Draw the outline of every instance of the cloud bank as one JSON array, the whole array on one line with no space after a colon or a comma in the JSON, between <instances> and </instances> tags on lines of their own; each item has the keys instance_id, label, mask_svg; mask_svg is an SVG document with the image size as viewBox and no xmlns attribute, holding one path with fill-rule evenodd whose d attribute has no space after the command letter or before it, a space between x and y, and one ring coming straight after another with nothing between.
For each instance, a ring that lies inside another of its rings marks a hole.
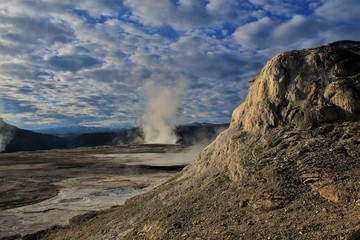
<instances>
[{"instance_id":1,"label":"cloud bank","mask_svg":"<svg viewBox=\"0 0 360 240\"><path fill-rule=\"evenodd\" d=\"M225 122L230 120L232 110L245 98L249 80L255 76L265 62L280 51L298 48L306 48L341 39L360 40L359 12L360 4L357 0L311 0L301 1L259 0L237 1L201 0L197 1L181 0L165 0L149 1L131 0L92 1L88 0L70 1L41 0L37 1L26 1L8 0L0 5L0 101L4 104L1 116L8 122L24 128L33 129L66 125L103 126L129 126L141 123L144 108L148 99L139 90L151 76L161 75L170 85L177 82L180 75L188 79L187 95L179 105L177 113L182 117L180 123L197 122Z\"/></svg>"}]
</instances>

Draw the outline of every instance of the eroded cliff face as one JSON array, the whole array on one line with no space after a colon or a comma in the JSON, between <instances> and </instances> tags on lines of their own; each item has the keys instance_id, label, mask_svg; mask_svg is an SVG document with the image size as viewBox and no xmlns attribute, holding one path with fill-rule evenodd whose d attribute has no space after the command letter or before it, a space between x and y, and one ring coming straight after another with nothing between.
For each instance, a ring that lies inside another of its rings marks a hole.
<instances>
[{"instance_id":1,"label":"eroded cliff face","mask_svg":"<svg viewBox=\"0 0 360 240\"><path fill-rule=\"evenodd\" d=\"M247 131L260 131L270 127L275 127L281 125L288 125L295 126L299 129L308 129L321 123L339 121L351 121L360 119L360 48L358 42L343 41L322 46L318 48L281 53L268 62L260 73L250 83L249 93L245 102L235 109L231 123L232 127L240 127Z\"/></svg>"},{"instance_id":2,"label":"eroded cliff face","mask_svg":"<svg viewBox=\"0 0 360 240\"><path fill-rule=\"evenodd\" d=\"M287 136L291 131L293 135L298 135L327 123L354 121L360 121L360 42L348 41L341 41L311 49L299 50L281 53L269 61L255 78L250 81L250 88L246 100L234 110L231 122L230 128L222 133L212 144L205 149L200 157L188 169L188 175L199 176L206 169L205 175L213 171L219 171L228 175L233 181L244 180L250 173L259 171L259 166L253 170L251 166L259 165L262 160L255 156L259 154L267 147L271 147L274 140L282 135ZM258 149L249 152L255 145ZM298 141L303 138L299 137Z\"/></svg>"},{"instance_id":3,"label":"eroded cliff face","mask_svg":"<svg viewBox=\"0 0 360 240\"><path fill-rule=\"evenodd\" d=\"M44 238L55 239L197 239L345 239L359 226L360 178L358 172L360 168L360 116L359 112L360 76L360 42L342 41L322 46L318 48L287 52L278 55L267 63L258 76L251 81L248 97L234 112L230 127L218 136L216 140L204 149L195 161L170 181L148 193L128 200L125 206L97 215L89 221L76 223L64 229L42 233Z\"/></svg>"}]
</instances>

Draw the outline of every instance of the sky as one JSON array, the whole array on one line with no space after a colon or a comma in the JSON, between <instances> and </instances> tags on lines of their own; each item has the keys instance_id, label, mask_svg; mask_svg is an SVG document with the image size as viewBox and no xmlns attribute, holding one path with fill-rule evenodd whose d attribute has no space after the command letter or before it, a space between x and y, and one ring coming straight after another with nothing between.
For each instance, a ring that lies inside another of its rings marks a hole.
<instances>
[{"instance_id":1,"label":"sky","mask_svg":"<svg viewBox=\"0 0 360 240\"><path fill-rule=\"evenodd\" d=\"M38 129L63 126L112 127L137 126L141 120L147 101L146 87L149 82L175 90L180 81L186 85L177 113L179 124L198 122L222 123L230 121L232 111L246 98L249 80L256 75L267 61L281 51L314 47L341 39L360 40L360 1L354 0L150 0L0 0L0 116L7 122L26 129Z\"/></svg>"}]
</instances>

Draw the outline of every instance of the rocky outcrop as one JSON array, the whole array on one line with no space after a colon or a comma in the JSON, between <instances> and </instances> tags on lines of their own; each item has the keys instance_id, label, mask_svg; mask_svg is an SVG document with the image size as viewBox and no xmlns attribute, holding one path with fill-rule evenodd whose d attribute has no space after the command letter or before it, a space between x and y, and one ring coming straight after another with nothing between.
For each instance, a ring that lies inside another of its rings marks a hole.
<instances>
[{"instance_id":1,"label":"rocky outcrop","mask_svg":"<svg viewBox=\"0 0 360 240\"><path fill-rule=\"evenodd\" d=\"M352 121L360 121L360 42L348 41L341 41L315 48L281 53L269 61L255 78L250 81L250 88L246 100L234 110L230 128L219 136L217 140L204 150L201 157L189 169L190 175L198 176L195 170L201 171L205 168L208 175L211 166L215 169L219 169L223 173L227 173L232 180L244 179L250 171L256 173L257 169L249 170L254 163L259 164L259 157L256 157L264 147L271 147L275 134L279 129L285 137L290 130L296 135L305 130L315 129L325 123ZM261 140L260 149L251 152L247 151L257 144ZM299 137L297 141L303 138Z\"/></svg>"},{"instance_id":2,"label":"rocky outcrop","mask_svg":"<svg viewBox=\"0 0 360 240\"><path fill-rule=\"evenodd\" d=\"M216 140L204 149L195 161L170 181L148 193L128 200L125 206L105 212L86 222L80 222L59 230L44 232L36 236L51 239L218 239L343 239L350 235L358 226L360 216L358 210L359 200L360 136L359 110L360 76L360 42L342 41L322 46L318 48L287 52L278 55L267 63L261 72L251 82L248 97L234 112L230 127L218 136Z\"/></svg>"},{"instance_id":3,"label":"rocky outcrop","mask_svg":"<svg viewBox=\"0 0 360 240\"><path fill-rule=\"evenodd\" d=\"M248 131L256 131L270 127L289 124L301 129L308 129L319 124L327 122L360 120L360 50L358 42L342 41L311 49L281 53L268 62L260 73L250 83L249 93L245 102L235 109L232 120L232 127L241 127Z\"/></svg>"}]
</instances>

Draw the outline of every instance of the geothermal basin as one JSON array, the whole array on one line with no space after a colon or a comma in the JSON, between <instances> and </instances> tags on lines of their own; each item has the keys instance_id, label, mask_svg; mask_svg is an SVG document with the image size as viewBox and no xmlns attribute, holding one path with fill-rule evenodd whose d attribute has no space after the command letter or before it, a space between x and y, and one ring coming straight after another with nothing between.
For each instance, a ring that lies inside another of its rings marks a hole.
<instances>
[{"instance_id":1,"label":"geothermal basin","mask_svg":"<svg viewBox=\"0 0 360 240\"><path fill-rule=\"evenodd\" d=\"M147 145L108 146L92 148L85 148L0 154L0 238L22 236L48 228L55 225L67 225L70 219L76 216L109 208L118 205L122 205L127 199L150 190L168 179L194 159L200 148L191 149L178 145Z\"/></svg>"}]
</instances>

